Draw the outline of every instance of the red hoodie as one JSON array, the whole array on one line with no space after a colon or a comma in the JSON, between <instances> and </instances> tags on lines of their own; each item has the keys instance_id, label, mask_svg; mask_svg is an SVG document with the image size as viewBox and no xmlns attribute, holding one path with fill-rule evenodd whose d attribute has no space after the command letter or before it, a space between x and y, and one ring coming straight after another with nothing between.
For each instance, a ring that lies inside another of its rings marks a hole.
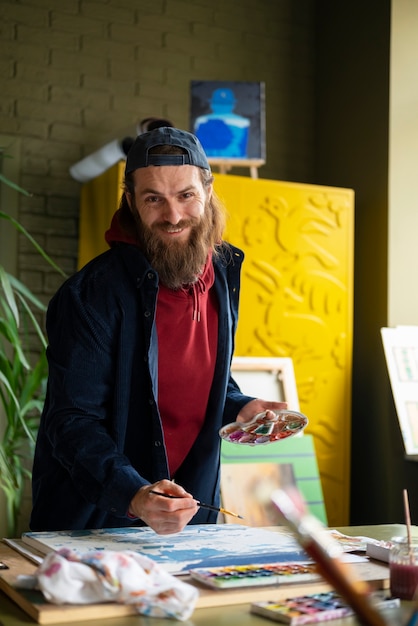
<instances>
[{"instance_id":1,"label":"red hoodie","mask_svg":"<svg viewBox=\"0 0 418 626\"><path fill-rule=\"evenodd\" d=\"M214 282L214 270L210 253L201 275L193 285L179 290L172 290L160 284L157 302L156 317L159 351L158 359L159 365L158 371L159 381L158 403L163 426L171 479L175 477L176 472L189 452L201 429L206 415L207 404L214 373L217 351L218 327L218 308L215 290L211 288ZM117 211L112 219L111 227L104 235L109 246L116 242L136 243L120 229Z\"/></svg>"}]
</instances>

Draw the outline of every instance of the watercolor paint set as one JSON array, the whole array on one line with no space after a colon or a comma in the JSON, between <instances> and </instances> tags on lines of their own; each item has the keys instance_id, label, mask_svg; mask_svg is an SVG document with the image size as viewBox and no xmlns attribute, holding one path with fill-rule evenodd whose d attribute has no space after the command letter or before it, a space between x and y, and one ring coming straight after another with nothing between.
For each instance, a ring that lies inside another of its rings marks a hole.
<instances>
[{"instance_id":1,"label":"watercolor paint set","mask_svg":"<svg viewBox=\"0 0 418 626\"><path fill-rule=\"evenodd\" d=\"M263 601L251 603L250 612L256 614L263 616L272 620L293 626L297 626L331 620L353 615L354 611L341 597L336 591L329 591L299 596L278 601ZM372 596L373 606L379 611L400 606L400 601L398 598L392 598L388 596L383 592L375 592Z\"/></svg>"},{"instance_id":2,"label":"watercolor paint set","mask_svg":"<svg viewBox=\"0 0 418 626\"><path fill-rule=\"evenodd\" d=\"M192 578L212 588L220 589L224 589L253 586L276 585L286 583L301 583L317 581L320 577L316 570L315 564L310 562L308 563L297 562L287 563L260 564L256 564L233 566L202 568L191 569L190 574Z\"/></svg>"}]
</instances>

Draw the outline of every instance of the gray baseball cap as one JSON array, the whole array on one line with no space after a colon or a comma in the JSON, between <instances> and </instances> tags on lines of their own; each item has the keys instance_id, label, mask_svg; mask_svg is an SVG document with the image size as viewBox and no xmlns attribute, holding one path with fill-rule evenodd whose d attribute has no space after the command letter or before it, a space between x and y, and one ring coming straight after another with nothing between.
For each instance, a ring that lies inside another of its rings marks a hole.
<instances>
[{"instance_id":1,"label":"gray baseball cap","mask_svg":"<svg viewBox=\"0 0 418 626\"><path fill-rule=\"evenodd\" d=\"M166 165L191 165L210 170L210 167L206 155L200 142L192 133L172 127L160 127L148 132L138 135L128 153L126 161L125 174L129 174L137 169L147 167L151 165L159 166ZM185 149L185 154L149 154L149 150L154 147L160 145L170 145L179 147Z\"/></svg>"}]
</instances>

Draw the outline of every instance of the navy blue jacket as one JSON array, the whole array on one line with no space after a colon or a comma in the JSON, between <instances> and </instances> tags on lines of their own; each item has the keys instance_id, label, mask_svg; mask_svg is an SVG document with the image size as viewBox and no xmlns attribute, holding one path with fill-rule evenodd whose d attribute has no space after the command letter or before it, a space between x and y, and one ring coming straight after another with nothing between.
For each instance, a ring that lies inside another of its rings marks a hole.
<instances>
[{"instance_id":1,"label":"navy blue jacket","mask_svg":"<svg viewBox=\"0 0 418 626\"><path fill-rule=\"evenodd\" d=\"M32 530L60 530L121 527L138 524L126 515L130 501L141 486L169 477L163 430L157 404L158 351L155 313L158 289L158 276L137 247L127 244L119 244L92 261L64 283L50 302L47 317L49 375L46 400L38 435L33 468L33 507L30 524ZM221 255L214 260L216 290L219 306L219 331L216 367L204 425L188 456L176 474L176 481L200 501L219 505L219 466L220 442L218 431L223 424L234 421L242 406L253 398L242 395L229 373L238 315L240 276L243 252L225 243ZM191 523L212 523L216 521L216 513L200 509Z\"/></svg>"}]
</instances>

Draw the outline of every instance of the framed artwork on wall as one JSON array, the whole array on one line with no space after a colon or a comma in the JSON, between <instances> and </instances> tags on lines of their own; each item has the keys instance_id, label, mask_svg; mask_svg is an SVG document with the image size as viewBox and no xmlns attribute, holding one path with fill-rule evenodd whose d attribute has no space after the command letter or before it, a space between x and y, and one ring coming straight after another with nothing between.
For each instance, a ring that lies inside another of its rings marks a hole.
<instances>
[{"instance_id":1,"label":"framed artwork on wall","mask_svg":"<svg viewBox=\"0 0 418 626\"><path fill-rule=\"evenodd\" d=\"M190 130L199 138L209 159L265 160L265 87L263 82L214 81L202 81L192 80L191 85L191 107Z\"/></svg>"}]
</instances>

